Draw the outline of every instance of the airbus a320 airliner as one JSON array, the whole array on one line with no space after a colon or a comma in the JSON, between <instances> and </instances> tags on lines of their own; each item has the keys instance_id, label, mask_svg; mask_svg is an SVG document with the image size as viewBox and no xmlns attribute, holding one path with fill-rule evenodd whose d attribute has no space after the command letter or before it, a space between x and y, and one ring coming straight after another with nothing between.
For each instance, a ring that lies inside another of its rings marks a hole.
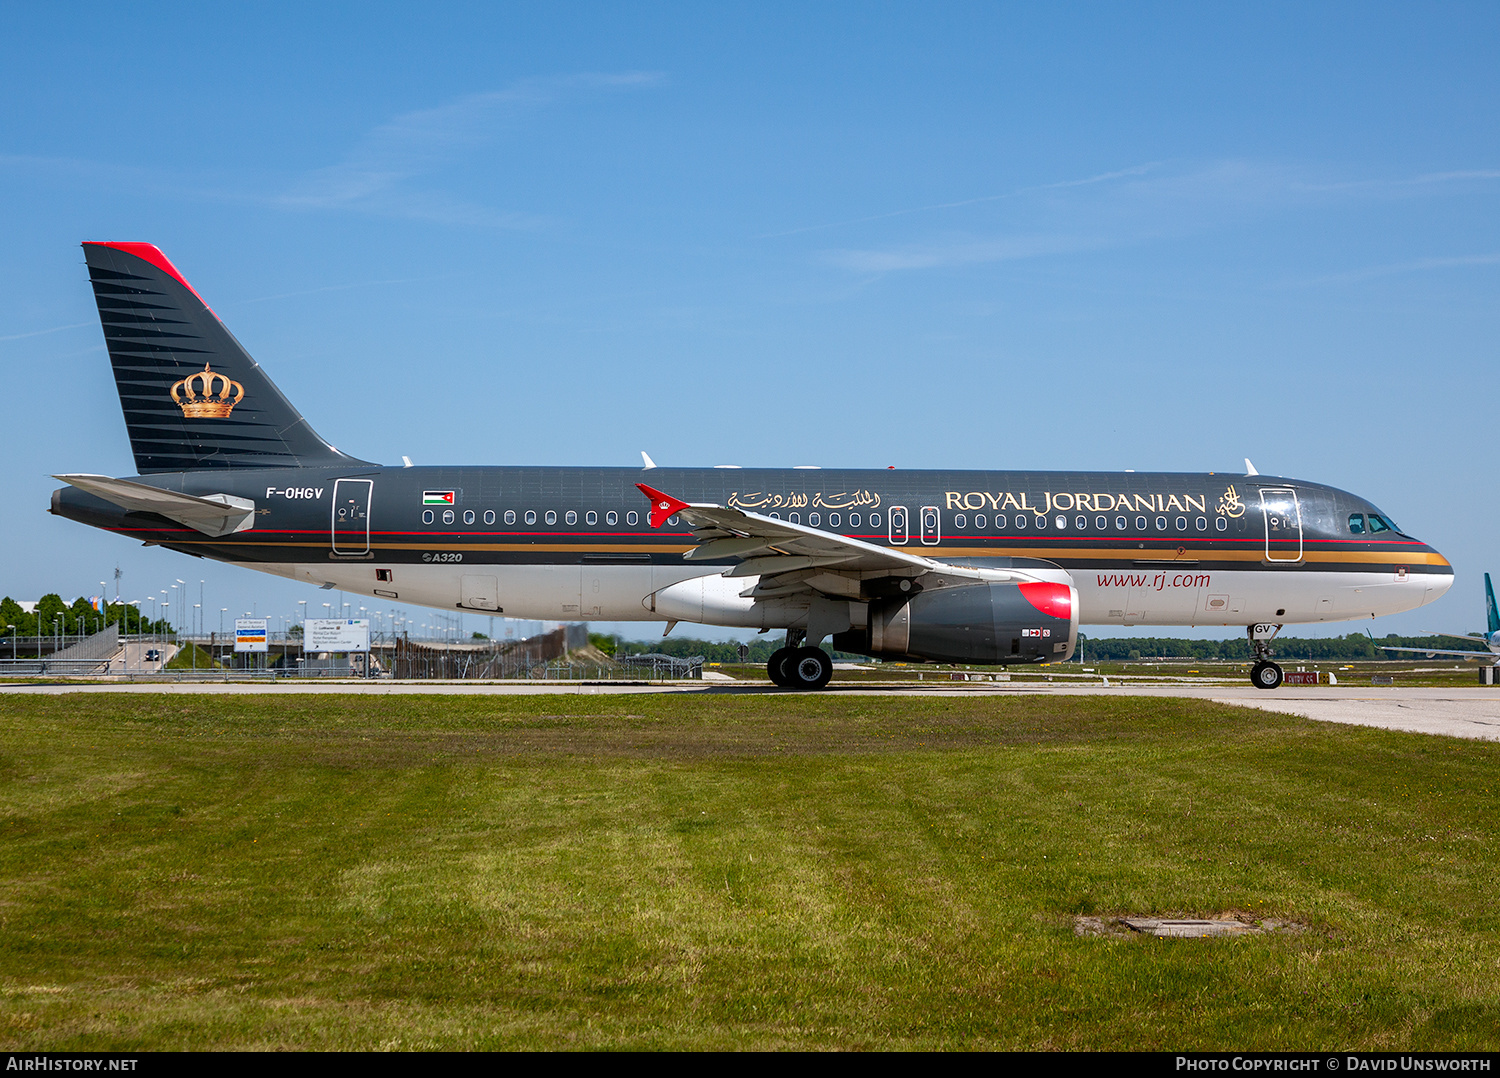
<instances>
[{"instance_id":1,"label":"airbus a320 airliner","mask_svg":"<svg viewBox=\"0 0 1500 1078\"><path fill-rule=\"evenodd\" d=\"M533 619L681 622L786 631L767 671L780 687L817 689L829 683L833 664L820 644L892 661L992 664L1056 663L1072 656L1080 625L1245 625L1256 657L1250 680L1268 690L1282 683L1269 643L1281 625L1367 618L1409 610L1441 596L1453 582L1449 562L1361 497L1323 485L1255 474L674 468L386 467L352 457L321 439L158 248L144 243L92 242L83 245L137 469L137 476L61 475L51 512L134 539L311 583L413 604Z\"/></svg>"}]
</instances>

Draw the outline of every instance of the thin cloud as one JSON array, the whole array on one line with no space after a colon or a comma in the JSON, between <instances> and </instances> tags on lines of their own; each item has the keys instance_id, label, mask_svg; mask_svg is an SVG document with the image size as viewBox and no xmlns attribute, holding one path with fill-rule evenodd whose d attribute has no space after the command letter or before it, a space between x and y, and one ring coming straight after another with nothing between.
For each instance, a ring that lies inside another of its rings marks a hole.
<instances>
[{"instance_id":1,"label":"thin cloud","mask_svg":"<svg viewBox=\"0 0 1500 1078\"><path fill-rule=\"evenodd\" d=\"M42 336L96 324L92 322L82 322L53 327L24 333L0 336L0 342L19 340Z\"/></svg>"},{"instance_id":2,"label":"thin cloud","mask_svg":"<svg viewBox=\"0 0 1500 1078\"><path fill-rule=\"evenodd\" d=\"M435 192L412 190L409 183L458 161L490 141L501 127L570 93L593 90L616 91L651 86L663 81L659 73L636 72L620 74L590 74L523 81L503 90L466 95L436 107L404 113L371 130L339 163L311 171L272 201L284 208L310 210L348 210L453 224L511 228L533 228L545 222L541 217L493 209Z\"/></svg>"},{"instance_id":3,"label":"thin cloud","mask_svg":"<svg viewBox=\"0 0 1500 1078\"><path fill-rule=\"evenodd\" d=\"M1032 192L1086 186L1144 174L1156 167L1156 162L1082 178L1020 188L1009 192L897 210L851 219L801 227L757 236L756 239L770 239L929 212L965 207L1015 198Z\"/></svg>"},{"instance_id":4,"label":"thin cloud","mask_svg":"<svg viewBox=\"0 0 1500 1078\"><path fill-rule=\"evenodd\" d=\"M1423 174L1411 177L1346 181L1323 183L1303 183L1296 186L1309 191L1358 191L1399 193L1406 190L1428 186L1441 185L1471 181L1489 181L1500 180L1500 170L1490 169L1467 169Z\"/></svg>"},{"instance_id":5,"label":"thin cloud","mask_svg":"<svg viewBox=\"0 0 1500 1078\"><path fill-rule=\"evenodd\" d=\"M1071 252L1099 246L1099 241L1069 236L1036 236L956 241L943 244L913 245L889 249L854 249L825 251L821 258L830 264L855 272L880 274L904 270L928 269L1018 260Z\"/></svg>"},{"instance_id":6,"label":"thin cloud","mask_svg":"<svg viewBox=\"0 0 1500 1078\"><path fill-rule=\"evenodd\" d=\"M368 287L414 283L424 278L407 278L401 279L375 280L325 286L304 290L257 297L236 301L241 304L247 304L280 300Z\"/></svg>"},{"instance_id":7,"label":"thin cloud","mask_svg":"<svg viewBox=\"0 0 1500 1078\"><path fill-rule=\"evenodd\" d=\"M1434 271L1476 266L1500 265L1500 253L1464 256L1430 257L1403 262L1370 267L1289 282L1283 287L1297 287L1330 284L1351 283L1386 276Z\"/></svg>"},{"instance_id":8,"label":"thin cloud","mask_svg":"<svg viewBox=\"0 0 1500 1078\"><path fill-rule=\"evenodd\" d=\"M434 107L402 113L370 130L336 163L309 171L287 183L247 186L240 176L222 182L210 173L189 177L160 170L74 158L0 154L0 169L30 173L94 189L143 191L172 198L268 206L289 211L344 211L470 227L533 229L548 224L548 217L494 208L434 190L435 175L486 146L511 123L568 97L590 93L621 92L663 84L665 76L659 72L582 73L521 81L501 90L465 95Z\"/></svg>"},{"instance_id":9,"label":"thin cloud","mask_svg":"<svg viewBox=\"0 0 1500 1078\"><path fill-rule=\"evenodd\" d=\"M1344 198L1445 197L1461 184L1488 183L1500 178L1500 170L1472 169L1423 174L1396 180L1366 180L1336 183L1313 183L1291 166L1227 159L1174 170L1159 162L1018 190L1007 195L939 204L860 219L873 222L929 209L949 209L1012 198L1028 224L1027 232L989 237L968 234L956 239L920 240L820 251L817 260L860 274L878 274L1027 259L1187 235L1241 220ZM1356 271L1325 280L1347 279L1488 263L1489 256L1454 259L1429 259ZM1050 232L1044 222L1050 219L1056 224Z\"/></svg>"}]
</instances>

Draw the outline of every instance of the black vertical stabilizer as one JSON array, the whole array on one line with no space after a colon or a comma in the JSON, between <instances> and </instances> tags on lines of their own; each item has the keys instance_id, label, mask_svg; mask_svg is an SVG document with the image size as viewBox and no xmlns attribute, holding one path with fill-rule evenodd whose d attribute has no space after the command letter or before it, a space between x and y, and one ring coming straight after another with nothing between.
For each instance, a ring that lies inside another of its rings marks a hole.
<instances>
[{"instance_id":1,"label":"black vertical stabilizer","mask_svg":"<svg viewBox=\"0 0 1500 1078\"><path fill-rule=\"evenodd\" d=\"M338 451L318 436L163 254L150 244L85 242L83 246L138 472L142 474L222 468L303 467L366 463Z\"/></svg>"}]
</instances>

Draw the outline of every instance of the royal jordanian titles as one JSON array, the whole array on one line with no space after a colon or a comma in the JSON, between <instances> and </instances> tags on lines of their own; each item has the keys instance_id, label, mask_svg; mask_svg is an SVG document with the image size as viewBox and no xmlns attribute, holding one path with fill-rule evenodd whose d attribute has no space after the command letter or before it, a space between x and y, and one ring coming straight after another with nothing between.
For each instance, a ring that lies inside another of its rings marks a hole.
<instances>
[{"instance_id":1,"label":"royal jordanian titles","mask_svg":"<svg viewBox=\"0 0 1500 1078\"><path fill-rule=\"evenodd\" d=\"M786 643L769 660L769 677L784 688L822 688L833 666L822 646L903 662L1022 664L1064 661L1073 654L1080 625L1244 626L1257 657L1251 682L1268 690L1282 683L1270 643L1282 625L1372 618L1416 608L1442 595L1453 582L1450 563L1364 498L1313 482L1248 474L673 468L646 468L387 467L354 458L323 441L157 247L140 243L85 243L84 249L139 475L61 475L51 512L145 542L310 583L407 603L532 619L680 622L785 631Z\"/></svg>"}]
</instances>

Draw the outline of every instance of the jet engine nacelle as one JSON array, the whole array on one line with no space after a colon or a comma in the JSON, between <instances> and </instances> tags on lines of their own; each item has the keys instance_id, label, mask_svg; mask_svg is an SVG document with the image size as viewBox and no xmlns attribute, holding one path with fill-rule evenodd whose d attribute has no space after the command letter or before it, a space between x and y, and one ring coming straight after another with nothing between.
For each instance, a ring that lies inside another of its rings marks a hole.
<instances>
[{"instance_id":1,"label":"jet engine nacelle","mask_svg":"<svg viewBox=\"0 0 1500 1078\"><path fill-rule=\"evenodd\" d=\"M922 590L910 596L896 596L871 602L867 627L835 635L831 641L836 649L896 660L998 664L1018 664L1065 661L1073 654L1077 637L1079 603L1076 589L1069 584L1046 582L986 583Z\"/></svg>"}]
</instances>

